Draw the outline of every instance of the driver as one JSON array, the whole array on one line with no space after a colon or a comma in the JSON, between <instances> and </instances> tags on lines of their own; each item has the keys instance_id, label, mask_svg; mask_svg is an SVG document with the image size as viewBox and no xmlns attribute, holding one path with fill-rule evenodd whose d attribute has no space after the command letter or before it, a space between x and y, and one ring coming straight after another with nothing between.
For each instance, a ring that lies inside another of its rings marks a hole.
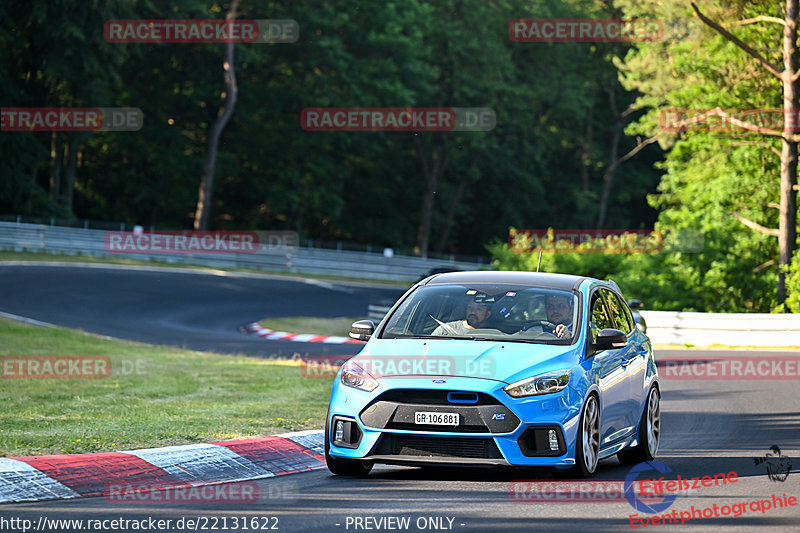
<instances>
[{"instance_id":1,"label":"driver","mask_svg":"<svg viewBox=\"0 0 800 533\"><path fill-rule=\"evenodd\" d=\"M573 298L565 295L548 295L545 301L545 307L548 320L555 326L551 328L543 325L543 330L547 332L552 333L562 339L570 337L572 333Z\"/></svg>"},{"instance_id":2,"label":"driver","mask_svg":"<svg viewBox=\"0 0 800 533\"><path fill-rule=\"evenodd\" d=\"M471 301L466 305L466 319L445 323L441 323L432 333L433 336L462 335L468 334L473 330L484 328L491 314L490 303Z\"/></svg>"}]
</instances>

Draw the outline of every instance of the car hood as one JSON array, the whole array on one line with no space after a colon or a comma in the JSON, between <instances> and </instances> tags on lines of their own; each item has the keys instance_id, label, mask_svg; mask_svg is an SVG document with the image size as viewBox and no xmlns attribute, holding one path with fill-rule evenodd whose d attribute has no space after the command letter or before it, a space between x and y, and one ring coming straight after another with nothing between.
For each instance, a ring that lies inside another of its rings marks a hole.
<instances>
[{"instance_id":1,"label":"car hood","mask_svg":"<svg viewBox=\"0 0 800 533\"><path fill-rule=\"evenodd\" d=\"M443 376L479 378L511 383L544 372L572 367L577 361L575 346L551 345L510 342L460 340L396 339L372 339L358 355L351 359L374 377L379 378L411 376Z\"/></svg>"}]
</instances>

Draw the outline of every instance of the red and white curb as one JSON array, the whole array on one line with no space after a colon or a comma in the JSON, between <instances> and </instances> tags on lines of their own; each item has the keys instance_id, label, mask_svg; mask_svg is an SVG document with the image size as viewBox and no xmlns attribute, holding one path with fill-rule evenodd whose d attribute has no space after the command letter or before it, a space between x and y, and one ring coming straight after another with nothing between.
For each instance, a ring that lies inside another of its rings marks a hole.
<instances>
[{"instance_id":1,"label":"red and white curb","mask_svg":"<svg viewBox=\"0 0 800 533\"><path fill-rule=\"evenodd\" d=\"M250 334L255 334L263 338L271 340L281 340L299 342L326 343L327 344L364 344L364 341L338 336L326 336L310 334L298 334L280 331L276 331L262 327L257 323L253 323L242 327L241 331Z\"/></svg>"},{"instance_id":2,"label":"red and white curb","mask_svg":"<svg viewBox=\"0 0 800 533\"><path fill-rule=\"evenodd\" d=\"M150 487L155 490L259 479L324 468L323 431L311 430L279 435L221 442L128 451L62 455L0 458L0 503L72 498L103 495L109 486Z\"/></svg>"}]
</instances>

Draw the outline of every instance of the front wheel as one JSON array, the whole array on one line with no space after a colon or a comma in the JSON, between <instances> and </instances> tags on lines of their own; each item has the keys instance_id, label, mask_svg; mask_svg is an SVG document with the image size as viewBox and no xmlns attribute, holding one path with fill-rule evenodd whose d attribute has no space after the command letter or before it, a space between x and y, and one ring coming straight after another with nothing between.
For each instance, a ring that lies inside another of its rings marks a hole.
<instances>
[{"instance_id":1,"label":"front wheel","mask_svg":"<svg viewBox=\"0 0 800 533\"><path fill-rule=\"evenodd\" d=\"M576 442L576 450L575 457L576 461L575 472L579 477L589 477L594 474L597 467L599 456L599 443L600 439L599 422L599 405L596 397L593 393L586 400L580 420Z\"/></svg>"},{"instance_id":2,"label":"front wheel","mask_svg":"<svg viewBox=\"0 0 800 533\"><path fill-rule=\"evenodd\" d=\"M373 464L370 462L354 460L338 459L331 457L327 452L325 457L327 467L332 474L344 476L363 477L368 475L372 468Z\"/></svg>"},{"instance_id":3,"label":"front wheel","mask_svg":"<svg viewBox=\"0 0 800 533\"><path fill-rule=\"evenodd\" d=\"M326 421L324 439L324 448L326 465L330 472L336 475L360 477L367 476L373 467L373 462L335 458L330 455L330 435L328 421L330 414L326 416Z\"/></svg>"},{"instance_id":4,"label":"front wheel","mask_svg":"<svg viewBox=\"0 0 800 533\"><path fill-rule=\"evenodd\" d=\"M617 455L621 463L626 464L637 464L641 462L650 461L654 459L657 452L660 438L660 395L657 387L653 385L650 390L641 419L637 446L621 451Z\"/></svg>"}]
</instances>

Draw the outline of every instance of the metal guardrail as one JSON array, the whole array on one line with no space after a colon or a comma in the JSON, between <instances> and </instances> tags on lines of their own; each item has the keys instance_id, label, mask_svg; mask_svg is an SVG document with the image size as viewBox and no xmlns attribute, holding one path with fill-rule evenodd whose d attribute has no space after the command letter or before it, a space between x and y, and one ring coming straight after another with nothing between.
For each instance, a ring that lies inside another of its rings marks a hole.
<instances>
[{"instance_id":1,"label":"metal guardrail","mask_svg":"<svg viewBox=\"0 0 800 533\"><path fill-rule=\"evenodd\" d=\"M368 307L368 319L373 321L377 325L383 318L388 312L391 306L387 306L370 304Z\"/></svg>"},{"instance_id":2,"label":"metal guardrail","mask_svg":"<svg viewBox=\"0 0 800 533\"><path fill-rule=\"evenodd\" d=\"M640 311L647 322L647 333L653 343L664 344L689 344L697 346L705 346L716 344L738 346L758 346L765 347L788 346L800 346L800 314L713 313L658 311Z\"/></svg>"},{"instance_id":3,"label":"metal guardrail","mask_svg":"<svg viewBox=\"0 0 800 533\"><path fill-rule=\"evenodd\" d=\"M169 264L181 264L223 268L251 269L282 273L329 275L372 280L403 281L408 282L415 281L433 268L448 267L459 270L478 270L487 266L477 263L432 259L404 256L385 257L382 253L374 253L299 247L293 248L271 248L262 244L256 254L122 254L107 252L104 247L104 236L107 231L101 230L11 222L0 222L0 250L23 252L50 253L160 261Z\"/></svg>"},{"instance_id":4,"label":"metal guardrail","mask_svg":"<svg viewBox=\"0 0 800 533\"><path fill-rule=\"evenodd\" d=\"M800 314L739 314L657 311L640 311L647 322L647 334L653 344L690 344L696 346L707 346L716 344L732 346L757 346L761 347L800 346ZM368 317L377 324L391 307L371 304L368 308Z\"/></svg>"}]
</instances>

